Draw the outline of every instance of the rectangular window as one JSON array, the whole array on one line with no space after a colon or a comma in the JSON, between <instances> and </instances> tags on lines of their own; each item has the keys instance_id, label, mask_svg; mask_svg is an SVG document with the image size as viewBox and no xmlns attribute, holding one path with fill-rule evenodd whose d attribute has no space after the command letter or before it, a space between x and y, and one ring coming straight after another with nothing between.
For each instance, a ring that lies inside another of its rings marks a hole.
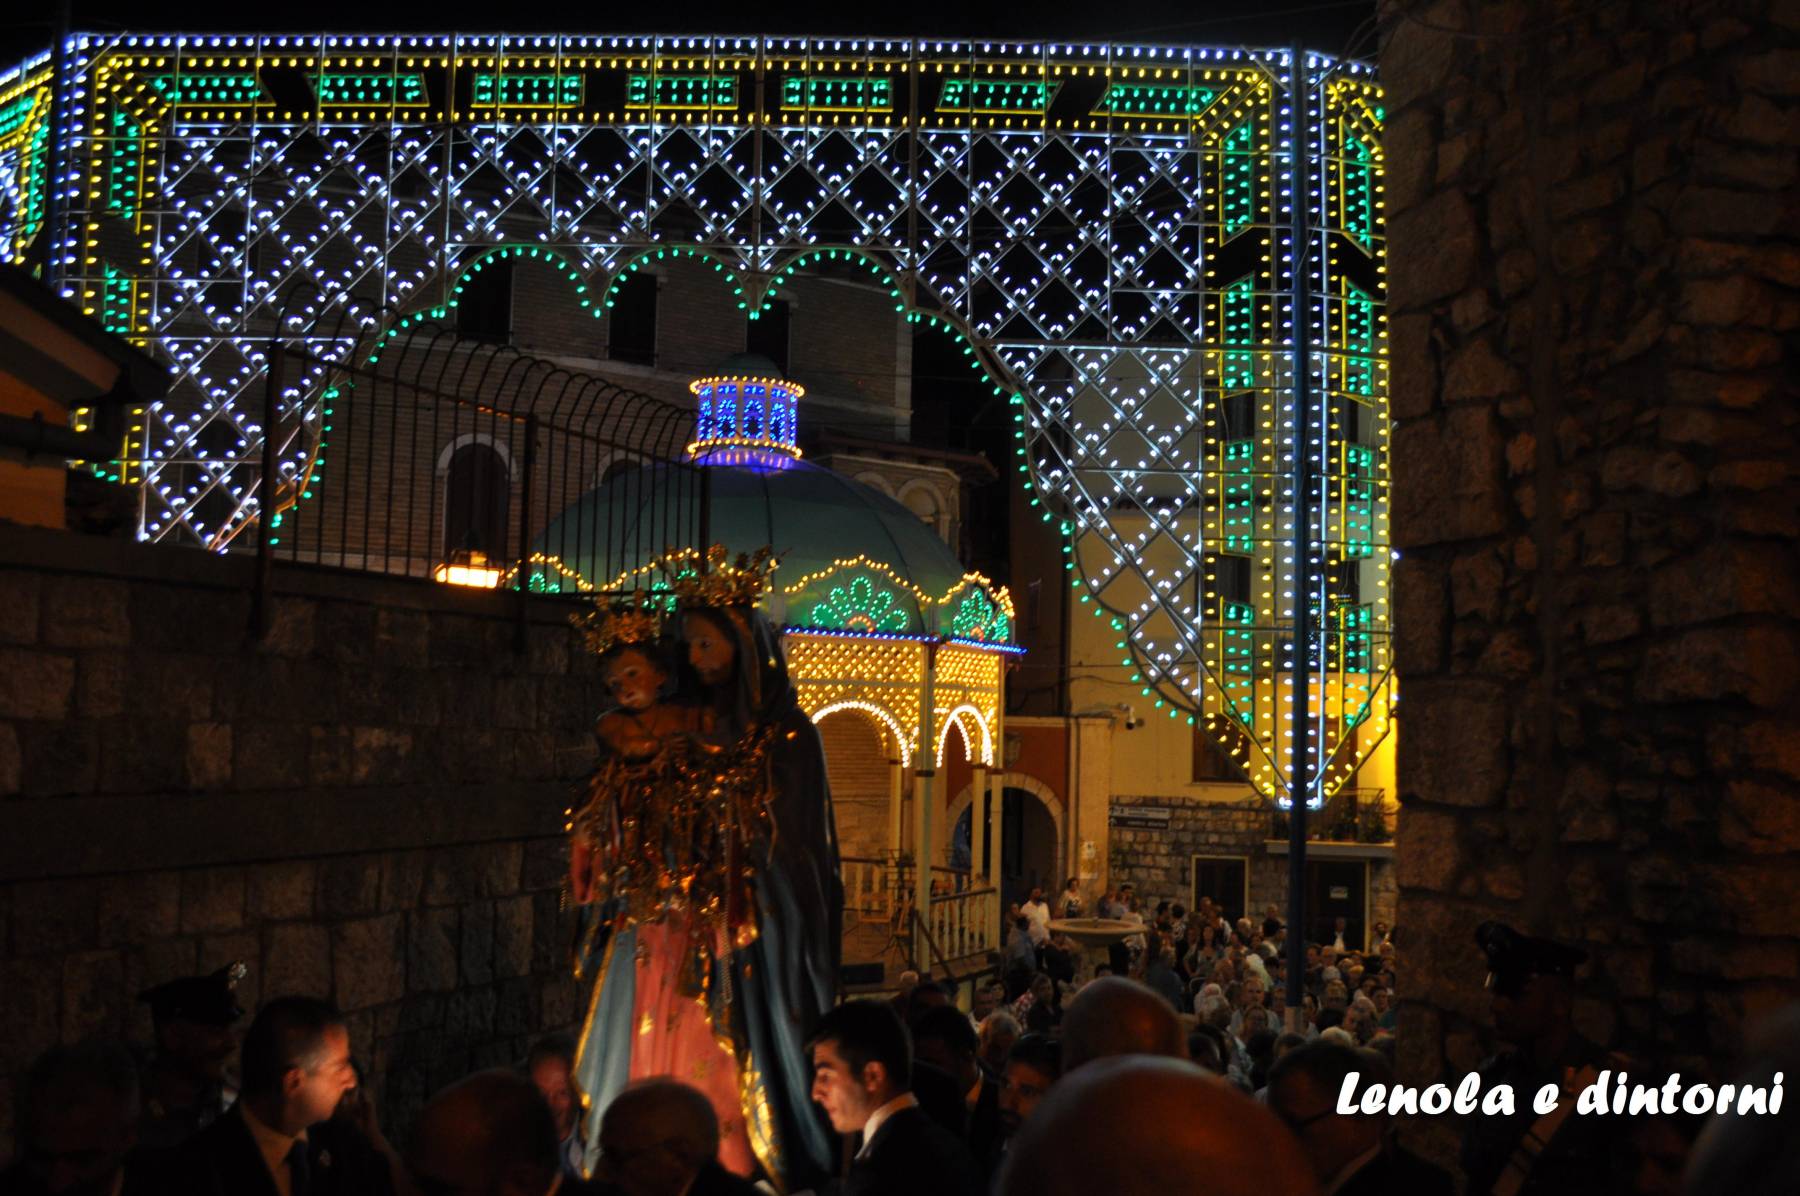
<instances>
[{"instance_id":1,"label":"rectangular window","mask_svg":"<svg viewBox=\"0 0 1800 1196\"><path fill-rule=\"evenodd\" d=\"M783 300L772 300L757 317L746 321L746 352L767 357L784 375L789 367L789 355L791 318L789 302Z\"/></svg>"},{"instance_id":2,"label":"rectangular window","mask_svg":"<svg viewBox=\"0 0 1800 1196\"><path fill-rule=\"evenodd\" d=\"M1195 782L1235 782L1244 779L1240 767L1232 758L1229 751L1202 722L1192 727L1192 770L1191 779Z\"/></svg>"},{"instance_id":3,"label":"rectangular window","mask_svg":"<svg viewBox=\"0 0 1800 1196\"><path fill-rule=\"evenodd\" d=\"M1212 565L1215 582L1214 591L1221 599L1234 604L1251 605L1251 579L1252 559L1246 556L1223 554L1215 559Z\"/></svg>"},{"instance_id":4,"label":"rectangular window","mask_svg":"<svg viewBox=\"0 0 1800 1196\"><path fill-rule=\"evenodd\" d=\"M1225 424L1222 440L1250 440L1256 436L1256 394L1252 392L1242 392L1225 397L1221 403Z\"/></svg>"},{"instance_id":5,"label":"rectangular window","mask_svg":"<svg viewBox=\"0 0 1800 1196\"><path fill-rule=\"evenodd\" d=\"M658 279L646 271L635 271L619 284L613 295L608 313L609 329L609 355L612 360L654 366L656 358L657 306Z\"/></svg>"},{"instance_id":6,"label":"rectangular window","mask_svg":"<svg viewBox=\"0 0 1800 1196\"><path fill-rule=\"evenodd\" d=\"M1364 949L1364 929L1367 924L1368 861L1308 860L1305 865L1308 919L1305 942L1333 946L1340 932L1336 928L1336 919L1341 917L1346 921L1342 933L1345 949Z\"/></svg>"},{"instance_id":7,"label":"rectangular window","mask_svg":"<svg viewBox=\"0 0 1800 1196\"><path fill-rule=\"evenodd\" d=\"M455 310L456 330L464 337L490 343L509 343L512 338L514 261L511 257L494 257L476 267L463 276Z\"/></svg>"}]
</instances>

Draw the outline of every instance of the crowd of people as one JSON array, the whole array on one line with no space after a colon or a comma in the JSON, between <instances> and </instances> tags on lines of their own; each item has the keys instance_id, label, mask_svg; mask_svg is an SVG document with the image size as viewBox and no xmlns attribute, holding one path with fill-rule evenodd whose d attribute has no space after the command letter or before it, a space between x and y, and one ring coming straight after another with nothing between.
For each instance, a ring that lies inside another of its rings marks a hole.
<instances>
[{"instance_id":1,"label":"crowd of people","mask_svg":"<svg viewBox=\"0 0 1800 1196\"><path fill-rule=\"evenodd\" d=\"M239 1039L232 1024L241 1015L215 976L183 979L171 985L200 998L152 1009L157 1048L146 1066L121 1042L94 1040L49 1049L28 1068L19 1090L15 1159L0 1176L3 1196L420 1196L585 1196L751 1196L759 1189L719 1165L720 1126L707 1096L673 1077L633 1083L607 1106L597 1124L597 1168L587 1158L586 1105L573 1079L574 1044L562 1035L541 1039L518 1068L479 1071L441 1090L426 1103L403 1151L391 1145L359 1081L348 1021L326 1001L299 995L266 1001Z\"/></svg>"},{"instance_id":2,"label":"crowd of people","mask_svg":"<svg viewBox=\"0 0 1800 1196\"><path fill-rule=\"evenodd\" d=\"M1364 942L1339 917L1323 941L1306 943L1300 1030L1286 1030L1288 933L1276 907L1268 908L1259 922L1245 915L1232 921L1207 897L1192 912L1176 902L1160 901L1147 916L1130 884L1102 892L1093 904L1094 916L1142 927L1110 946L1107 962L1092 969L1095 976L1120 975L1140 981L1194 1021L1194 1031L1209 1040L1195 1057L1241 1088L1255 1092L1281 1049L1318 1038L1379 1052L1392 1063L1395 1025L1396 946L1391 928L1377 920ZM1085 908L1073 879L1053 908L1039 888L1007 913L1011 927L1002 958L1000 997L1013 1024L1043 1033L1053 1028L1076 977L1081 948L1050 926L1056 918L1082 917Z\"/></svg>"},{"instance_id":3,"label":"crowd of people","mask_svg":"<svg viewBox=\"0 0 1800 1196\"><path fill-rule=\"evenodd\" d=\"M1387 1114L1341 1108L1340 1092L1392 1084L1394 936L1377 924L1369 942L1348 943L1343 925L1305 948L1304 1017L1285 1018L1285 929L1278 918L1226 920L1216 907L1160 904L1118 948L1091 965L1051 928L1041 892L1020 906L998 982L977 987L966 1010L951 987L908 973L893 999L845 1001L820 1018L805 1045L813 1105L842 1143L840 1173L817 1184L819 1195L1162 1196L1184 1190L1335 1196L1437 1196L1458 1190L1451 1174L1400 1147ZM774 1189L722 1166L720 1120L710 1098L678 1076L638 1079L597 1110L578 1088L573 1040L540 1039L516 1068L477 1072L434 1094L396 1150L360 1086L348 1021L323 1000L289 995L266 1001L240 1038L229 972L173 982L150 992L156 1049L146 1064L118 1043L92 1041L48 1050L18 1088L16 1160L0 1177L0 1196L63 1192L80 1196L394 1196L478 1193L488 1196L745 1196ZM1650 1163L1655 1144L1575 1136L1531 1115L1473 1125L1464 1149L1465 1192L1677 1192L1691 1136L1659 1172ZM1586 1049L1570 1027L1571 977L1580 953L1488 923L1482 929L1498 1030L1519 1048L1495 1066L1515 1079ZM1732 1125L1694 1150L1739 1178L1732 1191L1763 1192L1792 1175L1793 1138ZM1096 909L1131 921L1130 888L1101 895ZM1799 1017L1773 1055L1797 1053Z\"/></svg>"}]
</instances>

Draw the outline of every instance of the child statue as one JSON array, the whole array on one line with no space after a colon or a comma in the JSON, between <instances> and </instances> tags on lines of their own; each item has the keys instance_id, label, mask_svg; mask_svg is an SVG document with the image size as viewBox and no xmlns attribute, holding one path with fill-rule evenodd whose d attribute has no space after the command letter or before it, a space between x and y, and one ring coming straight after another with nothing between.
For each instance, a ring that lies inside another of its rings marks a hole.
<instances>
[{"instance_id":1,"label":"child statue","mask_svg":"<svg viewBox=\"0 0 1800 1196\"><path fill-rule=\"evenodd\" d=\"M615 705L597 719L594 731L600 750L600 763L588 781L587 800L573 816L569 888L573 904L585 906L612 896L612 875L623 861L628 832L639 823L625 798L632 789L655 784L658 757L696 724L691 709L669 703L672 675L660 642L660 619L642 592L627 600L603 605L577 619L590 649L599 657L602 680ZM604 856L608 860L601 877L596 878L595 863ZM596 880L606 892L596 893Z\"/></svg>"}]
</instances>

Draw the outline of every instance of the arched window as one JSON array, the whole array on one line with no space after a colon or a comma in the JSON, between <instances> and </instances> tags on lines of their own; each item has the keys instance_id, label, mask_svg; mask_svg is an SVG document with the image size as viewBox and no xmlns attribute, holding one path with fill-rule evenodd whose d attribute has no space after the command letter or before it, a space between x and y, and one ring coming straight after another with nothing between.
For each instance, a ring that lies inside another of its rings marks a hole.
<instances>
[{"instance_id":1,"label":"arched window","mask_svg":"<svg viewBox=\"0 0 1800 1196\"><path fill-rule=\"evenodd\" d=\"M450 457L445 473L444 522L444 559L460 552L478 552L490 561L507 560L507 536L510 495L510 478L506 459L491 444L470 441L457 447Z\"/></svg>"},{"instance_id":2,"label":"arched window","mask_svg":"<svg viewBox=\"0 0 1800 1196\"><path fill-rule=\"evenodd\" d=\"M899 501L940 537L945 537L948 530L946 516L941 498L930 486L915 482L902 487L898 497Z\"/></svg>"},{"instance_id":3,"label":"arched window","mask_svg":"<svg viewBox=\"0 0 1800 1196\"><path fill-rule=\"evenodd\" d=\"M607 317L609 328L608 352L612 360L651 366L656 363L658 278L647 270L628 275L614 291Z\"/></svg>"}]
</instances>

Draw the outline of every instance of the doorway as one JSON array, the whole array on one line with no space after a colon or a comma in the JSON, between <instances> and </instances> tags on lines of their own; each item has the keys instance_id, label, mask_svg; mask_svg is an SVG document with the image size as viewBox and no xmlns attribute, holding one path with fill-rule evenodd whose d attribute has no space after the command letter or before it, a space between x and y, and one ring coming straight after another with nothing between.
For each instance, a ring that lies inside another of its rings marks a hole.
<instances>
[{"instance_id":1,"label":"doorway","mask_svg":"<svg viewBox=\"0 0 1800 1196\"><path fill-rule=\"evenodd\" d=\"M1042 886L1048 897L1061 889L1061 879L1052 874L1056 863L1056 825L1049 812L1035 795L1025 790L1008 786L1004 791L1001 821L1001 894L1002 908L1015 901L1024 902L1033 887Z\"/></svg>"},{"instance_id":2,"label":"doorway","mask_svg":"<svg viewBox=\"0 0 1800 1196\"><path fill-rule=\"evenodd\" d=\"M1000 832L1000 894L1002 903L1024 902L1033 886L1042 886L1049 899L1062 889L1064 879L1056 874L1058 829L1053 816L1038 796L1024 789L1006 786L998 828L994 824L989 801L973 801L959 813L950 833L949 863L952 868L969 870L973 877L981 872L981 862L973 859L973 819L978 808L988 821L988 834Z\"/></svg>"},{"instance_id":3,"label":"doorway","mask_svg":"<svg viewBox=\"0 0 1800 1196\"><path fill-rule=\"evenodd\" d=\"M1344 940L1346 948L1362 950L1366 942L1367 920L1368 861L1363 860L1308 860L1306 864L1307 908L1307 942L1330 945L1335 939L1335 919L1345 918Z\"/></svg>"},{"instance_id":4,"label":"doorway","mask_svg":"<svg viewBox=\"0 0 1800 1196\"><path fill-rule=\"evenodd\" d=\"M1246 913L1248 902L1248 856L1213 856L1195 855L1192 860L1193 891L1191 909L1198 909L1202 898L1209 898L1221 911L1228 923L1233 924Z\"/></svg>"}]
</instances>

